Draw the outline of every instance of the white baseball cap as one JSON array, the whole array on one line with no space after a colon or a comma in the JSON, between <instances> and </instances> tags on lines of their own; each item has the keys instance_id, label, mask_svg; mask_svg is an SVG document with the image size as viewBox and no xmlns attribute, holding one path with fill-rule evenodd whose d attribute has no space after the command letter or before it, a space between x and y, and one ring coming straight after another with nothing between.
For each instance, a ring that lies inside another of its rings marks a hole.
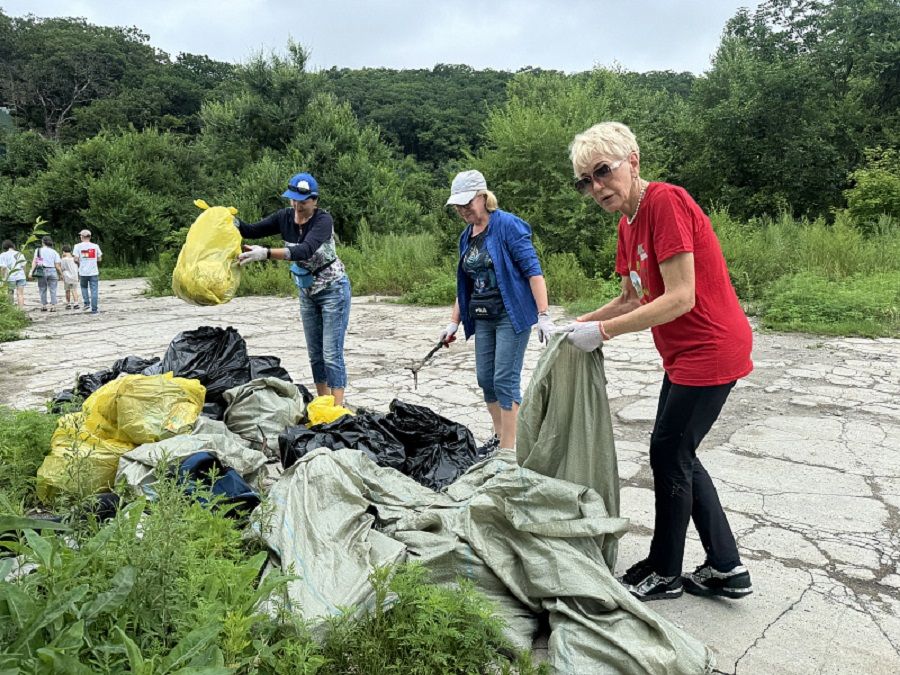
<instances>
[{"instance_id":1,"label":"white baseball cap","mask_svg":"<svg viewBox=\"0 0 900 675\"><path fill-rule=\"evenodd\" d=\"M468 170L457 174L453 180L451 186L451 194L445 205L466 205L474 198L479 191L487 190L487 183L482 173L476 170Z\"/></svg>"}]
</instances>

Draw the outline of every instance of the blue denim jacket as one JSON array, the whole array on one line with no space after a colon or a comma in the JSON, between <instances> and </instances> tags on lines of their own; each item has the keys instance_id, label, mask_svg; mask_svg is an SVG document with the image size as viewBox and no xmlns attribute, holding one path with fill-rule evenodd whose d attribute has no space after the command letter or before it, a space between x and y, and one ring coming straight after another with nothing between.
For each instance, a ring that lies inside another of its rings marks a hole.
<instances>
[{"instance_id":1,"label":"blue denim jacket","mask_svg":"<svg viewBox=\"0 0 900 675\"><path fill-rule=\"evenodd\" d=\"M537 322L537 308L529 283L530 277L542 275L542 270L531 239L531 229L528 223L513 214L498 209L491 213L485 237L485 244L492 259L501 297L516 334L528 330ZM461 319L467 339L475 334L474 321L468 316L468 306L472 291L471 281L462 270L462 257L468 248L473 225L469 224L461 235L459 242L459 259L457 269L457 297Z\"/></svg>"}]
</instances>

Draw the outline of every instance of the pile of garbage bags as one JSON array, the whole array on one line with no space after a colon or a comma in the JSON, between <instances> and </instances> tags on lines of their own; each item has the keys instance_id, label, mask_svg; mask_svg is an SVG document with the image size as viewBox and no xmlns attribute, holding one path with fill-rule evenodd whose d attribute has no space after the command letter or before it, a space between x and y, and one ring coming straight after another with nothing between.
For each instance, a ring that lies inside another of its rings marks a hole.
<instances>
[{"instance_id":1,"label":"pile of garbage bags","mask_svg":"<svg viewBox=\"0 0 900 675\"><path fill-rule=\"evenodd\" d=\"M451 482L476 461L475 442L469 430L422 407L394 401L387 416L369 412L356 416L347 407L335 406L333 396L313 397L305 386L294 382L276 356L250 356L244 338L233 328L204 326L177 334L161 357L128 356L115 362L112 367L78 377L76 388L58 393L53 405L75 407L79 396L87 396L81 411L61 417L51 451L39 473L40 497L51 500L58 490L77 484L99 490L110 488L121 456L143 444L154 445L167 438L188 432L199 416L223 422L233 441L249 447L275 466L275 474L314 448L365 447L375 461L406 473L432 489L440 489ZM161 384L168 381L193 383L189 421L178 428L172 420L182 419L184 411ZM138 420L145 416L150 427L168 414L169 425L157 433L135 429ZM215 451L211 446L189 443L195 453ZM118 414L119 409L134 413L127 417ZM148 396L139 396L142 391L153 392ZM187 455L176 453L181 462ZM114 403L118 408L107 410Z\"/></svg>"},{"instance_id":2,"label":"pile of garbage bags","mask_svg":"<svg viewBox=\"0 0 900 675\"><path fill-rule=\"evenodd\" d=\"M186 491L201 500L210 495L237 518L258 509L251 525L270 549L270 565L290 575L287 608L314 622L337 614L349 606L370 606L376 601L369 577L378 567L413 559L427 566L437 584L469 579L494 602L512 644L531 649L540 614L549 618L548 658L554 673L604 672L697 674L710 672L715 660L707 647L636 600L614 577L618 541L628 527L619 514L619 484L601 349L585 355L557 336L544 351L520 406L517 450L479 458L471 431L427 408L394 399L387 413L334 406L333 397L315 397L291 379L275 356L249 357L244 339L234 330L206 326L177 335L161 359L125 358L84 383L106 381L87 397L80 411L61 416L51 452L39 472L39 493L46 499L87 471L97 491L120 481L152 498L160 467L165 463ZM140 374L121 374L140 365ZM93 448L85 460L81 448Z\"/></svg>"}]
</instances>

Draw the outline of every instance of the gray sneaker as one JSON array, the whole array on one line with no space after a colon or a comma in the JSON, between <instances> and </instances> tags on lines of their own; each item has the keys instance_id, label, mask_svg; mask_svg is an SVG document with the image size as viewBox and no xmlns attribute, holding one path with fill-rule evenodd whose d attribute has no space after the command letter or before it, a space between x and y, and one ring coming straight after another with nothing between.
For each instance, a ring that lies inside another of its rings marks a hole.
<instances>
[{"instance_id":1,"label":"gray sneaker","mask_svg":"<svg viewBox=\"0 0 900 675\"><path fill-rule=\"evenodd\" d=\"M708 563L704 563L692 572L682 576L684 588L689 594L701 596L720 596L735 599L740 599L752 594L753 590L750 576L746 566L739 565L726 572L718 571Z\"/></svg>"},{"instance_id":2,"label":"gray sneaker","mask_svg":"<svg viewBox=\"0 0 900 675\"><path fill-rule=\"evenodd\" d=\"M485 444L476 449L476 453L479 458L483 458L495 452L499 446L499 438L497 435L493 435Z\"/></svg>"},{"instance_id":3,"label":"gray sneaker","mask_svg":"<svg viewBox=\"0 0 900 675\"><path fill-rule=\"evenodd\" d=\"M683 585L681 577L677 575L665 577L651 571L638 583L625 586L635 598L645 602L662 599L674 599L680 597L683 592Z\"/></svg>"}]
</instances>

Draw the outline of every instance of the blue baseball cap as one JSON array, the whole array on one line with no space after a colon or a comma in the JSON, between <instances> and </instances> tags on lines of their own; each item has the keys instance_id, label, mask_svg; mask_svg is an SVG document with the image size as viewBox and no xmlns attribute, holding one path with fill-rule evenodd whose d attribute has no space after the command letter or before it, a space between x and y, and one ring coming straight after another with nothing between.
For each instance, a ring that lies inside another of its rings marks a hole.
<instances>
[{"instance_id":1,"label":"blue baseball cap","mask_svg":"<svg viewBox=\"0 0 900 675\"><path fill-rule=\"evenodd\" d=\"M318 197L318 183L310 173L298 173L289 180L288 188L282 195L282 197L299 201L304 201L311 197Z\"/></svg>"}]
</instances>

